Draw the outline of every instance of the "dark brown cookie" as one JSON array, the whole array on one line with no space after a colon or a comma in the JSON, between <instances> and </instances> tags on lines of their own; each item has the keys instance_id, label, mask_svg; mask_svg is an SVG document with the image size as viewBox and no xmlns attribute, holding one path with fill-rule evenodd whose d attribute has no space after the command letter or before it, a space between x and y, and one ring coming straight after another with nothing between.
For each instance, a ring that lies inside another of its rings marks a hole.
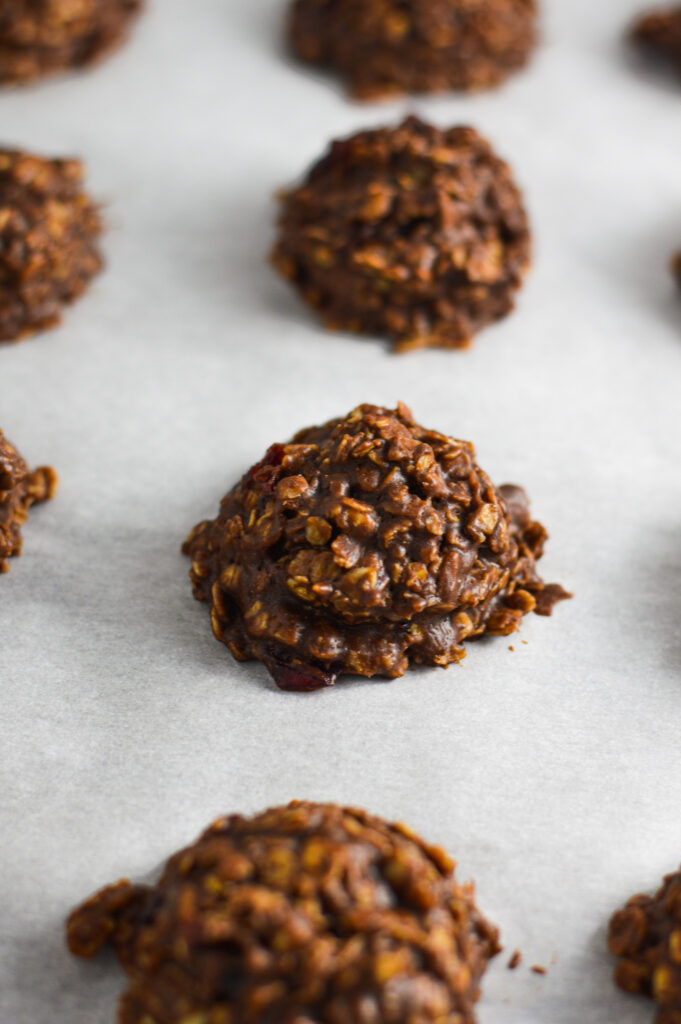
<instances>
[{"instance_id":1,"label":"dark brown cookie","mask_svg":"<svg viewBox=\"0 0 681 1024\"><path fill-rule=\"evenodd\" d=\"M525 65L536 44L537 0L293 0L290 14L289 37L294 51L302 60L325 67L339 74L356 97L365 99L410 93L426 93L451 90L478 90L497 86L513 72Z\"/></svg>"},{"instance_id":2,"label":"dark brown cookie","mask_svg":"<svg viewBox=\"0 0 681 1024\"><path fill-rule=\"evenodd\" d=\"M0 83L25 83L73 68L78 68L94 63L123 42L133 20L142 8L144 0L29 0L0 0Z\"/></svg>"},{"instance_id":3,"label":"dark brown cookie","mask_svg":"<svg viewBox=\"0 0 681 1024\"><path fill-rule=\"evenodd\" d=\"M40 330L55 326L60 322L62 306L77 299L103 265L98 246L102 225L99 209L83 190L84 166L77 160L49 160L18 151L0 150L0 341L22 339Z\"/></svg>"},{"instance_id":4,"label":"dark brown cookie","mask_svg":"<svg viewBox=\"0 0 681 1024\"><path fill-rule=\"evenodd\" d=\"M403 825L390 825L361 811L329 805L295 802L248 819L236 815L217 821L195 844L171 857L157 886L136 886L124 880L96 895L72 914L67 925L68 946L75 955L91 958L106 942L112 944L130 980L119 1007L119 1024L323 1024L473 1024L480 983L489 959L499 951L498 933L477 910L472 886L456 883L453 862L441 849L429 846Z\"/></svg>"},{"instance_id":5,"label":"dark brown cookie","mask_svg":"<svg viewBox=\"0 0 681 1024\"><path fill-rule=\"evenodd\" d=\"M615 980L618 986L630 993L645 995L654 999L661 1005L655 1020L657 1024L681 1024L681 871L666 877L661 888L654 897L639 895L630 899L624 908L613 915L610 923L608 943L610 951L620 959L615 972Z\"/></svg>"},{"instance_id":6,"label":"dark brown cookie","mask_svg":"<svg viewBox=\"0 0 681 1024\"><path fill-rule=\"evenodd\" d=\"M21 456L0 430L0 573L8 572L10 568L9 557L21 555L22 545L21 528L27 520L30 505L52 499L56 493L58 482L57 473L50 467L41 467L31 472Z\"/></svg>"},{"instance_id":7,"label":"dark brown cookie","mask_svg":"<svg viewBox=\"0 0 681 1024\"><path fill-rule=\"evenodd\" d=\"M438 129L411 117L396 129L369 130L333 144L326 156L310 169L302 185L282 195L279 236L272 262L330 327L389 337L400 350L428 347L465 348L478 330L509 313L530 261L530 234L522 197L507 166L473 128Z\"/></svg>"},{"instance_id":8,"label":"dark brown cookie","mask_svg":"<svg viewBox=\"0 0 681 1024\"><path fill-rule=\"evenodd\" d=\"M398 677L414 664L446 666L465 657L463 640L487 633L506 635L515 631L526 613L549 614L554 603L567 595L559 586L545 586L535 570L547 534L542 526L531 520L524 491L511 487L497 489L476 463L472 445L420 427L403 404L394 411L364 404L345 417L298 433L289 444L275 444L223 499L218 517L195 527L182 549L191 557L195 598L210 603L213 631L238 660L260 659L283 690L310 690L333 684L340 674Z\"/></svg>"},{"instance_id":9,"label":"dark brown cookie","mask_svg":"<svg viewBox=\"0 0 681 1024\"><path fill-rule=\"evenodd\" d=\"M635 21L630 30L630 37L633 42L640 45L651 54L661 57L676 64L681 74L681 5L658 9L648 12Z\"/></svg>"}]
</instances>

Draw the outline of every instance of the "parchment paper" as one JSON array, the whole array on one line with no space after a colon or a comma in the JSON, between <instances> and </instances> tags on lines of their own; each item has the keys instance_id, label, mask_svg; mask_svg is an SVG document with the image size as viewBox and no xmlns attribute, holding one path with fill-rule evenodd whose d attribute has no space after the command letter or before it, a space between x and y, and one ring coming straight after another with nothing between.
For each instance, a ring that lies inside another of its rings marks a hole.
<instances>
[{"instance_id":1,"label":"parchment paper","mask_svg":"<svg viewBox=\"0 0 681 1024\"><path fill-rule=\"evenodd\" d=\"M111 1024L123 979L110 958L90 965L72 960L63 948L62 922L74 903L122 874L142 879L222 812L256 810L297 797L357 804L409 823L458 857L460 877L477 879L480 906L502 929L507 952L489 969L480 1024L641 1024L653 1018L652 1006L615 992L604 947L607 918L631 893L652 888L681 861L681 427L681 306L665 264L681 240L681 85L630 57L621 36L640 0L544 0L543 45L530 69L496 93L367 106L348 102L334 81L292 65L280 50L281 0L157 0L125 50L94 72L0 95L2 140L50 155L79 154L89 161L91 190L108 205L107 271L65 319L63 329L0 351L0 425L32 464L54 464L63 481L57 501L30 514L23 555L0 582L2 778L0 825L0 1020L17 1024ZM457 668L413 672L397 682L349 681L310 697L279 693L258 664L238 665L212 636L206 609L193 600L180 544L193 523L216 512L219 498L272 442L366 401L394 404L400 398L428 425L473 441L492 479L523 484L552 536L542 571L576 593L550 620L526 619L521 635L475 644ZM295 179L332 137L399 118L409 109L441 124L473 123L512 164L525 192L536 235L536 264L513 317L480 335L472 351L394 357L382 342L327 334L267 265L277 187ZM504 966L517 946L525 964L512 974ZM534 962L549 968L543 979L528 970Z\"/></svg>"}]
</instances>

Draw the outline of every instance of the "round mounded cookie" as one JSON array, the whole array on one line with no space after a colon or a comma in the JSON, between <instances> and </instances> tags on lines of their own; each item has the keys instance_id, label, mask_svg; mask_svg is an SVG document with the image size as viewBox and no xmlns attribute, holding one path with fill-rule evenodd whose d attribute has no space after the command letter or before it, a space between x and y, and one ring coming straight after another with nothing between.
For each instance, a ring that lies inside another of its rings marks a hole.
<instances>
[{"instance_id":1,"label":"round mounded cookie","mask_svg":"<svg viewBox=\"0 0 681 1024\"><path fill-rule=\"evenodd\" d=\"M60 322L62 307L78 298L103 265L98 245L103 228L99 208L83 190L84 169L81 161L70 159L46 159L20 151L0 150L0 341L20 340L42 329L54 327Z\"/></svg>"},{"instance_id":2,"label":"round mounded cookie","mask_svg":"<svg viewBox=\"0 0 681 1024\"><path fill-rule=\"evenodd\" d=\"M642 15L633 24L629 33L631 41L638 45L649 54L654 57L659 57L676 65L681 75L681 5L674 5L656 9Z\"/></svg>"},{"instance_id":3,"label":"round mounded cookie","mask_svg":"<svg viewBox=\"0 0 681 1024\"><path fill-rule=\"evenodd\" d=\"M25 83L74 68L80 68L96 62L124 41L133 20L142 9L144 0L38 0L0 0L0 83Z\"/></svg>"},{"instance_id":4,"label":"round mounded cookie","mask_svg":"<svg viewBox=\"0 0 681 1024\"><path fill-rule=\"evenodd\" d=\"M476 463L473 445L418 426L409 410L401 404L394 410L363 404L347 416L298 433L289 444L275 444L223 499L217 519L197 524L182 548L191 558L195 598L210 604L213 631L238 660L262 660L281 689L306 691L332 685L340 674L399 677L413 664L446 666L465 657L464 640L488 633L506 635L517 629L525 613L550 614L554 602L568 596L558 585L545 585L535 571L547 535L542 525L531 520L525 493L515 486L497 489Z\"/></svg>"},{"instance_id":5,"label":"round mounded cookie","mask_svg":"<svg viewBox=\"0 0 681 1024\"><path fill-rule=\"evenodd\" d=\"M20 555L22 550L21 528L26 522L31 505L54 498L58 484L57 473L50 467L41 467L33 471L29 470L23 458L0 430L0 573L8 572L10 568L9 558Z\"/></svg>"},{"instance_id":6,"label":"round mounded cookie","mask_svg":"<svg viewBox=\"0 0 681 1024\"><path fill-rule=\"evenodd\" d=\"M638 995L644 995L654 999L661 1005L655 1020L656 1024L681 1024L681 870L664 878L662 886L655 896L638 895L629 900L623 909L615 913L610 921L608 943L610 951L620 959L615 972L615 983L625 991Z\"/></svg>"},{"instance_id":7,"label":"round mounded cookie","mask_svg":"<svg viewBox=\"0 0 681 1024\"><path fill-rule=\"evenodd\" d=\"M470 126L442 130L411 117L398 127L364 131L331 145L328 154L312 167L300 186L282 194L278 238L272 257L275 266L319 313L328 327L388 337L400 351L426 347L465 348L478 330L508 314L530 264L531 242L527 215L509 166L495 155L488 143Z\"/></svg>"},{"instance_id":8,"label":"round mounded cookie","mask_svg":"<svg viewBox=\"0 0 681 1024\"><path fill-rule=\"evenodd\" d=\"M216 821L195 844L171 857L157 886L134 886L125 880L100 892L71 914L67 927L68 944L75 956L92 957L106 943L112 944L130 980L119 1006L119 1024L331 1024L473 1024L480 983L489 959L499 951L497 930L484 919L475 905L473 887L456 883L454 862L440 848L429 846L405 826L389 824L360 810L296 801L250 818L231 816Z\"/></svg>"},{"instance_id":9,"label":"round mounded cookie","mask_svg":"<svg viewBox=\"0 0 681 1024\"><path fill-rule=\"evenodd\" d=\"M497 86L511 74L525 65L536 44L538 6L535 0L294 0L291 6L288 33L294 53L304 61L326 68L340 75L354 96L363 99L383 98L406 93L427 93L454 90L478 90Z\"/></svg>"}]
</instances>

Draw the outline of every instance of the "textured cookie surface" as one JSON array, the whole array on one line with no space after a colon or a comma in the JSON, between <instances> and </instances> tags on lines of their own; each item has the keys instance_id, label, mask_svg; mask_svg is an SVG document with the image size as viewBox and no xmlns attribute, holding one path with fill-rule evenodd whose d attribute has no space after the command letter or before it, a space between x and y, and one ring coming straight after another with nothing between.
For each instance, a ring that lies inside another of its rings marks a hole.
<instances>
[{"instance_id":1,"label":"textured cookie surface","mask_svg":"<svg viewBox=\"0 0 681 1024\"><path fill-rule=\"evenodd\" d=\"M479 329L509 314L530 262L531 243L527 215L510 169L472 128L439 129L411 117L398 127L366 131L332 145L327 155L312 167L300 186L282 195L278 240L273 253L273 263L330 327L388 337L402 350L432 346L450 348L466 347Z\"/></svg>"},{"instance_id":2,"label":"textured cookie surface","mask_svg":"<svg viewBox=\"0 0 681 1024\"><path fill-rule=\"evenodd\" d=\"M238 816L220 819L195 844L171 857L157 886L137 886L123 881L100 892L71 914L66 931L72 953L90 958L107 942L113 945L130 980L120 1003L118 1024L322 1024L472 1024L481 979L490 957L498 953L497 931L477 911L471 886L460 886L454 878L454 864L442 850L429 846L402 825L391 825L361 811L329 805L294 803L248 819Z\"/></svg>"},{"instance_id":3,"label":"textured cookie surface","mask_svg":"<svg viewBox=\"0 0 681 1024\"><path fill-rule=\"evenodd\" d=\"M26 523L30 505L51 499L57 491L57 476L54 470L49 467L42 467L30 472L22 457L0 430L0 573L8 572L10 568L9 558L21 555L22 545L21 527Z\"/></svg>"},{"instance_id":4,"label":"textured cookie surface","mask_svg":"<svg viewBox=\"0 0 681 1024\"><path fill-rule=\"evenodd\" d=\"M394 410L363 404L347 416L298 433L289 444L275 444L224 498L217 519L198 524L183 547L192 560L191 576L196 599L210 603L213 630L239 660L256 658L265 663L281 688L305 690L332 684L340 673L393 677L402 675L411 664L447 665L464 657L463 640L486 633L511 634L530 610L545 614L566 593L558 586L545 586L535 571L547 533L530 517L525 493L514 487L497 489L476 463L473 446L419 426L403 404Z\"/></svg>"},{"instance_id":5,"label":"textured cookie surface","mask_svg":"<svg viewBox=\"0 0 681 1024\"><path fill-rule=\"evenodd\" d=\"M83 190L84 166L77 160L45 159L19 151L0 150L0 341L17 340L60 323L62 307L79 297L102 266L98 245L102 224L98 208Z\"/></svg>"},{"instance_id":6,"label":"textured cookie surface","mask_svg":"<svg viewBox=\"0 0 681 1024\"><path fill-rule=\"evenodd\" d=\"M406 92L423 93L451 90L477 90L496 86L526 63L536 43L537 0L294 0L291 9L289 33L293 50L302 60L328 68L341 76L355 96L367 99L394 95Z\"/></svg>"},{"instance_id":7,"label":"textured cookie surface","mask_svg":"<svg viewBox=\"0 0 681 1024\"><path fill-rule=\"evenodd\" d=\"M620 959L615 972L616 983L627 992L649 996L659 1003L655 1024L681 1024L681 871L666 877L661 888L654 897L643 895L635 896L611 918L608 943L610 951Z\"/></svg>"},{"instance_id":8,"label":"textured cookie surface","mask_svg":"<svg viewBox=\"0 0 681 1024\"><path fill-rule=\"evenodd\" d=\"M93 63L118 46L125 39L131 23L142 8L142 0L0 0L0 83L27 83L46 76Z\"/></svg>"}]
</instances>

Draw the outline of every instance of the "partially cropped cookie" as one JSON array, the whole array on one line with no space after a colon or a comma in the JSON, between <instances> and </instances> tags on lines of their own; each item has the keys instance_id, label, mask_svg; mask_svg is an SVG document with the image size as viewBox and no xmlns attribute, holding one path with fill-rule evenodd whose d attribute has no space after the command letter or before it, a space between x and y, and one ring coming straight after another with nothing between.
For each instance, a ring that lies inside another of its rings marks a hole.
<instances>
[{"instance_id":1,"label":"partially cropped cookie","mask_svg":"<svg viewBox=\"0 0 681 1024\"><path fill-rule=\"evenodd\" d=\"M53 327L60 322L62 308L79 297L102 266L99 244L102 222L98 207L83 189L84 167L78 160L46 159L20 151L0 150L0 341L22 339L40 330Z\"/></svg>"},{"instance_id":2,"label":"partially cropped cookie","mask_svg":"<svg viewBox=\"0 0 681 1024\"><path fill-rule=\"evenodd\" d=\"M144 0L0 0L0 83L27 83L46 76L93 64L123 42L134 20L142 8Z\"/></svg>"},{"instance_id":3,"label":"partially cropped cookie","mask_svg":"<svg viewBox=\"0 0 681 1024\"><path fill-rule=\"evenodd\" d=\"M656 56L675 65L681 75L681 6L677 5L655 9L644 14L635 21L630 31L630 37L633 42L639 45L652 56Z\"/></svg>"},{"instance_id":4,"label":"partially cropped cookie","mask_svg":"<svg viewBox=\"0 0 681 1024\"><path fill-rule=\"evenodd\" d=\"M191 576L196 599L210 604L213 631L238 660L262 660L282 690L310 690L333 684L343 673L397 678L413 665L446 665L464 658L464 640L486 634L512 634L529 611L550 615L553 604L567 595L558 585L545 585L535 570L547 535L543 527L531 519L525 494L517 487L496 488L476 463L473 446L419 426L403 404L394 410L363 404L347 416L300 432L287 444L275 444L223 499L217 519L199 523L182 549L192 558Z\"/></svg>"},{"instance_id":5,"label":"partially cropped cookie","mask_svg":"<svg viewBox=\"0 0 681 1024\"><path fill-rule=\"evenodd\" d=\"M300 186L282 194L278 238L272 262L330 327L390 338L400 350L428 347L462 348L481 328L509 314L530 262L530 233L523 201L510 169L474 129L460 126L443 131L412 117L398 127L364 131L345 140L334 142L326 156L313 166Z\"/></svg>"},{"instance_id":6,"label":"partially cropped cookie","mask_svg":"<svg viewBox=\"0 0 681 1024\"><path fill-rule=\"evenodd\" d=\"M9 558L20 555L22 550L21 528L26 523L31 505L51 499L56 493L58 480L55 471L50 467L41 467L33 471L29 470L23 458L0 430L0 573L8 572L10 568Z\"/></svg>"},{"instance_id":7,"label":"partially cropped cookie","mask_svg":"<svg viewBox=\"0 0 681 1024\"><path fill-rule=\"evenodd\" d=\"M630 993L651 997L659 1003L655 1024L681 1024L681 871L666 877L661 888L654 897L639 895L629 900L625 907L614 915L610 922L608 943L610 951L620 959L615 972L615 980L619 987Z\"/></svg>"},{"instance_id":8,"label":"partially cropped cookie","mask_svg":"<svg viewBox=\"0 0 681 1024\"><path fill-rule=\"evenodd\" d=\"M496 86L526 64L537 42L537 0L292 0L288 36L298 58L338 73L356 97L370 99L409 93L426 93L453 90L479 90Z\"/></svg>"},{"instance_id":9,"label":"partially cropped cookie","mask_svg":"<svg viewBox=\"0 0 681 1024\"><path fill-rule=\"evenodd\" d=\"M92 958L106 943L112 945L130 979L119 1006L118 1024L411 1024L474 1024L479 985L489 959L499 951L497 930L484 919L475 905L473 887L456 883L453 863L444 851L428 845L403 825L391 825L360 810L298 802L249 818L233 816L218 820L195 844L171 857L157 886L135 886L124 880L100 892L72 914L67 925L68 946L75 955Z\"/></svg>"}]
</instances>

